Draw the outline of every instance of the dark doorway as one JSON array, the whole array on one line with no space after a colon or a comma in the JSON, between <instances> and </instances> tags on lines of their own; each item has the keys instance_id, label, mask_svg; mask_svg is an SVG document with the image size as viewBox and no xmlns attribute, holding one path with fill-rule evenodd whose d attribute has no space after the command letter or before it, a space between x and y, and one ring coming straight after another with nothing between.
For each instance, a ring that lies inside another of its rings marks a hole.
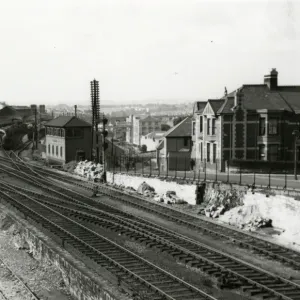
<instances>
[{"instance_id":1,"label":"dark doorway","mask_svg":"<svg viewBox=\"0 0 300 300\"><path fill-rule=\"evenodd\" d=\"M81 150L80 150L76 152L76 161L81 161L85 160L85 152Z\"/></svg>"}]
</instances>

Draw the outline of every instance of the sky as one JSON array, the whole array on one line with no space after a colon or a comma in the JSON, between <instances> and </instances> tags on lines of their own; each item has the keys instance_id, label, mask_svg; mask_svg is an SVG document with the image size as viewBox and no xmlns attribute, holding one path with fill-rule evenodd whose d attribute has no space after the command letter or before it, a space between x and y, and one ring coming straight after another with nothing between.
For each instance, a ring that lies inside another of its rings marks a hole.
<instances>
[{"instance_id":1,"label":"sky","mask_svg":"<svg viewBox=\"0 0 300 300\"><path fill-rule=\"evenodd\" d=\"M99 80L100 98L104 104L162 102L190 101L223 97L225 85L229 93L243 84L263 84L263 76L270 72L271 68L276 68L279 73L279 84L286 85L300 84L300 1L278 0L244 1L184 0L11 0L2 2L0 13L0 102L4 101L12 105L47 104L90 105L90 81L94 79Z\"/></svg>"}]
</instances>

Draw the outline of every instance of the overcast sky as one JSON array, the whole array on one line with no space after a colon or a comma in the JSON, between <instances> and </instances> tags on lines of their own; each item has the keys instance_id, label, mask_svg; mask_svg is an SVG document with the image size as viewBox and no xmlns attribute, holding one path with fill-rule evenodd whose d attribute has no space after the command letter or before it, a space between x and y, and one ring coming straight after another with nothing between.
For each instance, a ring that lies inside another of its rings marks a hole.
<instances>
[{"instance_id":1,"label":"overcast sky","mask_svg":"<svg viewBox=\"0 0 300 300\"><path fill-rule=\"evenodd\" d=\"M90 104L90 81L95 78L100 81L100 98L105 101L122 102L172 99L189 100L222 97L226 85L229 92L246 83L262 83L264 75L274 67L279 71L279 83L289 85L300 84L300 1L253 1L139 0L11 0L1 2L0 17L0 100L14 105L39 104Z\"/></svg>"}]
</instances>

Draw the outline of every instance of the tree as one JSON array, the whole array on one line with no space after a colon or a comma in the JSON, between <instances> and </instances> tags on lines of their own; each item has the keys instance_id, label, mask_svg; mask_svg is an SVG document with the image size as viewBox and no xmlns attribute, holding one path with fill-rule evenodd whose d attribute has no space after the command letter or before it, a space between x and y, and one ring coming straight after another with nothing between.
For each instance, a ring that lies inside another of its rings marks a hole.
<instances>
[{"instance_id":1,"label":"tree","mask_svg":"<svg viewBox=\"0 0 300 300\"><path fill-rule=\"evenodd\" d=\"M171 127L169 125L165 124L161 124L161 130L164 131L168 131Z\"/></svg>"},{"instance_id":2,"label":"tree","mask_svg":"<svg viewBox=\"0 0 300 300\"><path fill-rule=\"evenodd\" d=\"M141 152L143 153L147 152L147 147L144 143L141 147Z\"/></svg>"},{"instance_id":3,"label":"tree","mask_svg":"<svg viewBox=\"0 0 300 300\"><path fill-rule=\"evenodd\" d=\"M173 124L174 122L174 127L176 125L186 118L187 117L181 116L176 118L175 117Z\"/></svg>"}]
</instances>

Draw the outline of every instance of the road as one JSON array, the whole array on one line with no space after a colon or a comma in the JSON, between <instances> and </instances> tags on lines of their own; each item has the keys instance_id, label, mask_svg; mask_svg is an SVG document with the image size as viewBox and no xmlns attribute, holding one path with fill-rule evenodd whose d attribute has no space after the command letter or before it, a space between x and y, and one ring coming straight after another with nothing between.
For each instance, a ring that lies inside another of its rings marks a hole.
<instances>
[{"instance_id":1,"label":"road","mask_svg":"<svg viewBox=\"0 0 300 300\"><path fill-rule=\"evenodd\" d=\"M134 174L141 175L150 175L163 176L171 178L184 178L193 179L197 181L204 181L202 180L215 181L228 182L233 184L250 185L254 184L258 187L261 186L284 189L284 187L287 189L298 189L300 192L300 175L298 176L298 180L294 180L294 175L288 174L269 174L233 173L228 173L220 172L216 173L212 171L207 171L206 174L202 171L198 173L191 171L180 171L158 172L158 170L150 170L149 165L148 167L134 169L129 170L128 173L134 175ZM119 168L119 167L114 170L116 173L121 172L127 173L127 170L123 167Z\"/></svg>"}]
</instances>

